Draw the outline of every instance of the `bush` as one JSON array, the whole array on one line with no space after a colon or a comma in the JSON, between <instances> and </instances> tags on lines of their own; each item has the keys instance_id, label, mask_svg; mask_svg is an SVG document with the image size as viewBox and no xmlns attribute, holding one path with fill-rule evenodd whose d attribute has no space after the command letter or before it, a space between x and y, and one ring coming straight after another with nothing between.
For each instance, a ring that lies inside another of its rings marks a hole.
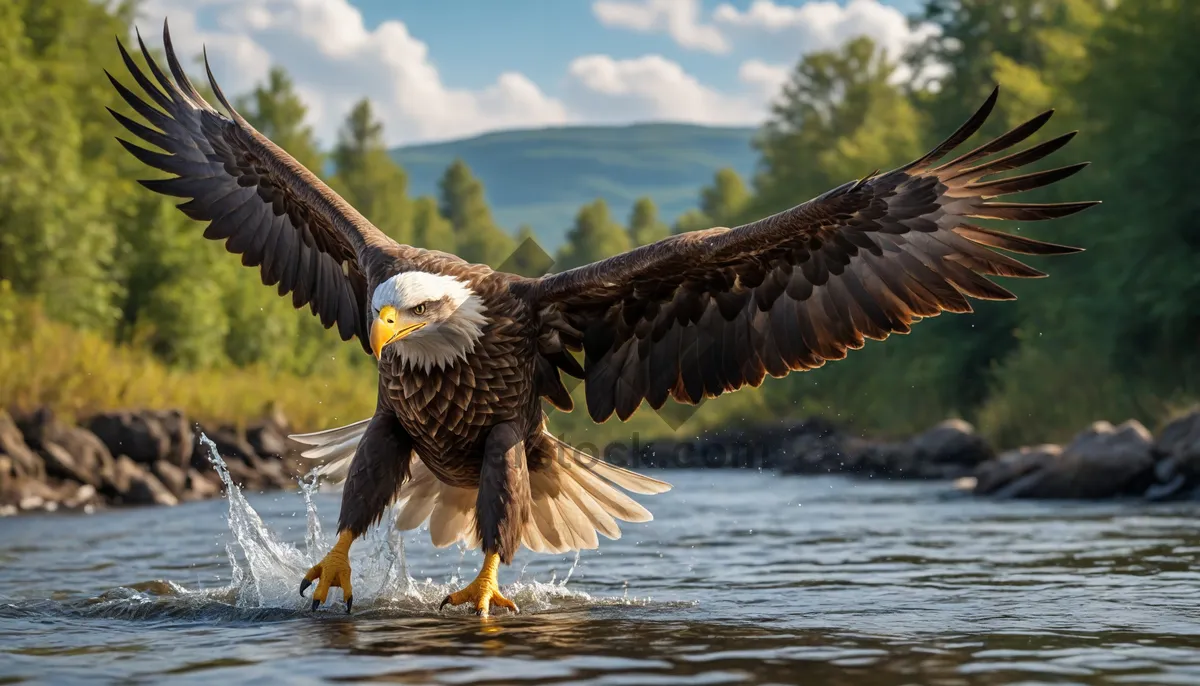
<instances>
[{"instance_id":1,"label":"bush","mask_svg":"<svg viewBox=\"0 0 1200 686\"><path fill-rule=\"evenodd\" d=\"M20 410L46 406L68 419L116 408L179 408L197 421L240 424L261 416L272 403L277 403L299 431L312 430L349 423L367 417L374 411L377 387L372 368L334 359L323 360L306 376L268 370L259 364L238 368L227 365L192 371L168 367L142 348L112 344L101 334L48 319L38 302L16 297L5 282L0 282L0 403L0 407ZM362 355L353 343L346 343L345 356Z\"/></svg>"}]
</instances>

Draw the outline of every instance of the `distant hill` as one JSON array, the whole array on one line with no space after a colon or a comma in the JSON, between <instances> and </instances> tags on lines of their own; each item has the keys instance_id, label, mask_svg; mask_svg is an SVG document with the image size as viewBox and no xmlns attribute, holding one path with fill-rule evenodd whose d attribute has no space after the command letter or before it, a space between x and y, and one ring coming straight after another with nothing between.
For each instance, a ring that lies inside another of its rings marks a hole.
<instances>
[{"instance_id":1,"label":"distant hill","mask_svg":"<svg viewBox=\"0 0 1200 686\"><path fill-rule=\"evenodd\" d=\"M571 127L497 132L457 141L393 148L392 155L409 173L411 194L437 194L437 180L455 157L462 157L481 179L498 223L512 232L522 223L530 224L547 251L558 249L580 206L602 196L622 222L626 220L635 199L646 194L657 203L663 220L670 223L681 213L696 206L699 190L720 167L732 167L749 180L758 158L750 144L755 129L656 123L614 127Z\"/></svg>"}]
</instances>

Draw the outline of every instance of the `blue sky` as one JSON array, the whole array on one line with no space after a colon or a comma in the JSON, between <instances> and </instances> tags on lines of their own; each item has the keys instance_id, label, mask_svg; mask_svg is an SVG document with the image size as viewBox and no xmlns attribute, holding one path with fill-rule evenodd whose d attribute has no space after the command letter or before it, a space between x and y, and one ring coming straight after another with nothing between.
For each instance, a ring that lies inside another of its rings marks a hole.
<instances>
[{"instance_id":1,"label":"blue sky","mask_svg":"<svg viewBox=\"0 0 1200 686\"><path fill-rule=\"evenodd\" d=\"M324 144L331 142L342 118L357 99L368 96L375 103L390 143L448 139L513 127L644 121L684 121L720 125L753 125L761 122L790 67L806 52L836 47L853 36L867 34L896 53L928 33L929 27L911 27L905 17L917 10L920 0L505 0L144 0L140 24L149 27L168 15L177 46L194 54L206 44L224 90L241 93L260 81L273 63L287 68L309 106L311 123Z\"/></svg>"},{"instance_id":2,"label":"blue sky","mask_svg":"<svg viewBox=\"0 0 1200 686\"><path fill-rule=\"evenodd\" d=\"M725 89L737 83L737 62L728 55L715 55L682 48L668 37L609 28L597 21L589 0L509 0L505 2L397 2L393 0L352 0L370 27L392 18L405 22L413 33L427 43L446 81L463 87L480 88L491 82L500 71L513 70L523 73L539 84L553 84L562 77L562 65L582 53L605 53L617 58L634 58L647 53L657 53L677 62L704 81ZM917 10L920 0L885 0L880 4L892 6L909 15ZM709 13L722 3L745 9L752 0L708 1L700 3ZM806 3L793 0L779 5L801 5ZM752 56L753 48L744 48L743 55Z\"/></svg>"},{"instance_id":3,"label":"blue sky","mask_svg":"<svg viewBox=\"0 0 1200 686\"><path fill-rule=\"evenodd\" d=\"M726 56L714 56L680 47L668 37L611 29L596 20L589 0L511 0L507 2L454 3L470 9L447 16L450 5L433 2L395 2L391 0L353 0L370 26L389 18L406 22L415 34L430 45L432 53L447 81L467 87L481 87L492 80L499 70L510 69L524 73L539 83L552 83L561 77L561 66L580 53L606 53L619 58L633 58L651 51L683 64L686 70L719 87L729 87L736 83L736 64ZM880 4L889 5L909 15L919 10L920 0L885 0ZM699 4L710 12L722 3L745 9L752 0L733 0L727 3L709 0ZM515 41L509 30L517 31L521 37ZM806 4L793 0L780 5Z\"/></svg>"}]
</instances>

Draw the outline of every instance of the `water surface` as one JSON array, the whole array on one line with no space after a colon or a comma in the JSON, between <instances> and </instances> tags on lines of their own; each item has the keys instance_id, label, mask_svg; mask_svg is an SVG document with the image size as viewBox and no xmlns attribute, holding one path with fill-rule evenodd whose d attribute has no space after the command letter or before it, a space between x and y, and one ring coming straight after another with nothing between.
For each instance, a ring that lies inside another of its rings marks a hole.
<instances>
[{"instance_id":1,"label":"water surface","mask_svg":"<svg viewBox=\"0 0 1200 686\"><path fill-rule=\"evenodd\" d=\"M850 480L714 470L665 472L676 488L663 496L637 497L655 513L655 522L623 526L624 536L580 557L519 554L514 567L501 569L502 588L524 612L483 621L461 609L437 614L439 600L475 575L479 553L431 547L426 532L376 532L353 547L355 613L343 615L340 599L313 615L296 592L301 574L328 549L338 506L337 493L282 493L159 508L76 515L30 516L0 521L0 682L240 683L256 682L547 683L644 684L701 683L909 684L1098 683L1200 684L1200 507L1194 504L996 502L959 496L946 484Z\"/></svg>"}]
</instances>

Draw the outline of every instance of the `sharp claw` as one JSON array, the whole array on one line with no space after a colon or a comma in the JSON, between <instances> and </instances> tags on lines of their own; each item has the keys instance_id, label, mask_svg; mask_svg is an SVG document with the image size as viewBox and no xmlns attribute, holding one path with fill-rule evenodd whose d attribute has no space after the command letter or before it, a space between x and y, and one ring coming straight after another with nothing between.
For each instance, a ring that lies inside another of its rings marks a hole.
<instances>
[{"instance_id":1,"label":"sharp claw","mask_svg":"<svg viewBox=\"0 0 1200 686\"><path fill-rule=\"evenodd\" d=\"M350 614L352 609L353 601L353 596L345 598L346 610L346 614Z\"/></svg>"},{"instance_id":2,"label":"sharp claw","mask_svg":"<svg viewBox=\"0 0 1200 686\"><path fill-rule=\"evenodd\" d=\"M302 579L299 590L300 595L303 597L305 592L312 584L311 580L306 579Z\"/></svg>"},{"instance_id":3,"label":"sharp claw","mask_svg":"<svg viewBox=\"0 0 1200 686\"><path fill-rule=\"evenodd\" d=\"M448 595L441 603L439 607L439 614L442 610L448 604L449 604L451 599Z\"/></svg>"},{"instance_id":4,"label":"sharp claw","mask_svg":"<svg viewBox=\"0 0 1200 686\"><path fill-rule=\"evenodd\" d=\"M316 599L314 599L311 606L311 610L315 612L318 608L321 603L321 601Z\"/></svg>"}]
</instances>

